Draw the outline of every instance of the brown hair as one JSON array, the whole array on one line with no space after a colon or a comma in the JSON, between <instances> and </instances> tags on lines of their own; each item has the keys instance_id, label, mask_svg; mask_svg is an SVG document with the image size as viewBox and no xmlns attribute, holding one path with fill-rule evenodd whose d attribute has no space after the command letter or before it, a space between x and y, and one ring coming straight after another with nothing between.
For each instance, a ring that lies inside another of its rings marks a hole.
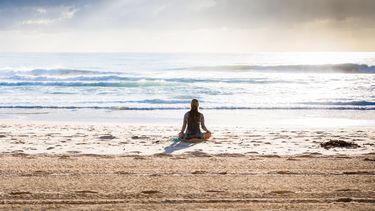
<instances>
[{"instance_id":1,"label":"brown hair","mask_svg":"<svg viewBox=\"0 0 375 211\"><path fill-rule=\"evenodd\" d=\"M187 121L192 122L196 122L198 121L200 117L200 113L198 111L199 105L199 101L196 99L192 99L191 104L191 108L189 118L189 120Z\"/></svg>"}]
</instances>

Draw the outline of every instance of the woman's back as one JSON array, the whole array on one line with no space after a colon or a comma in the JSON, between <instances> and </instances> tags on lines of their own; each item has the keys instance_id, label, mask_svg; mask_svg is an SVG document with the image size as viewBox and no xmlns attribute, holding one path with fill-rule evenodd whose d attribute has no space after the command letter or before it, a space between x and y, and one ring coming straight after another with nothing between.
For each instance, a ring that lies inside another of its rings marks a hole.
<instances>
[{"instance_id":1,"label":"woman's back","mask_svg":"<svg viewBox=\"0 0 375 211\"><path fill-rule=\"evenodd\" d=\"M194 134L196 134L201 133L200 126L202 125L200 125L202 121L201 119L203 116L204 115L197 111L190 111L185 114L186 121L187 123L187 133Z\"/></svg>"}]
</instances>

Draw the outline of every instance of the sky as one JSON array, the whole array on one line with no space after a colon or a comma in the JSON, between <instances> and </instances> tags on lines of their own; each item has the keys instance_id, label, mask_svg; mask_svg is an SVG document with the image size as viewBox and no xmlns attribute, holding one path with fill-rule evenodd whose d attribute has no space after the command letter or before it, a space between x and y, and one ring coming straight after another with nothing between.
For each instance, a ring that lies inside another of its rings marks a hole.
<instances>
[{"instance_id":1,"label":"sky","mask_svg":"<svg viewBox=\"0 0 375 211\"><path fill-rule=\"evenodd\" d=\"M375 51L375 0L48 0L0 0L0 52L191 52L236 53L280 51Z\"/></svg>"}]
</instances>

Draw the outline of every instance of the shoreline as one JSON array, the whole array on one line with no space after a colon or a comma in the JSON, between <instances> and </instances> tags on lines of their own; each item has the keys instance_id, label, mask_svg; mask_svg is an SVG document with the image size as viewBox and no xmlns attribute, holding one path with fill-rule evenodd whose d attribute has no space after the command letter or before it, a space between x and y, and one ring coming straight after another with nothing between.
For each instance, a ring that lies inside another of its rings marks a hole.
<instances>
[{"instance_id":1,"label":"shoreline","mask_svg":"<svg viewBox=\"0 0 375 211\"><path fill-rule=\"evenodd\" d=\"M205 115L206 125L210 127L238 127L261 128L343 128L364 127L368 128L375 127L375 110L311 110L307 109L295 110L231 110L203 110L200 111ZM170 125L180 127L182 123L183 116L189 109L183 110L117 110L73 109L0 109L0 120L10 122L22 122L26 121L37 122L46 122L79 123L102 124L100 123L111 124L133 124L156 125Z\"/></svg>"}]
</instances>

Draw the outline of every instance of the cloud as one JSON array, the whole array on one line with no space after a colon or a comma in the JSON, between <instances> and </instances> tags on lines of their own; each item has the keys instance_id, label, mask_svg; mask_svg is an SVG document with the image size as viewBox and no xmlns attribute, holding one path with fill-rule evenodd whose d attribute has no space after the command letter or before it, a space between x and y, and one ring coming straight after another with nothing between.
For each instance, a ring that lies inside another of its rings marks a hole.
<instances>
[{"instance_id":1,"label":"cloud","mask_svg":"<svg viewBox=\"0 0 375 211\"><path fill-rule=\"evenodd\" d=\"M96 50L119 51L214 51L291 50L346 50L362 50L375 49L375 41L372 37L375 32L375 0L187 0L36 0L0 0L0 28L2 40L12 40L12 44L0 41L0 46L7 46L7 49L25 49L26 47L14 46L21 40L26 43L30 50L57 50L92 51Z\"/></svg>"},{"instance_id":2,"label":"cloud","mask_svg":"<svg viewBox=\"0 0 375 211\"><path fill-rule=\"evenodd\" d=\"M193 29L213 27L242 28L282 25L280 26L294 25L298 25L319 20L331 20L335 22L345 22L346 20L355 18L362 22L374 27L375 12L375 0L191 0L187 1L181 0L156 0L154 1L142 0L133 1L127 0L124 1L110 1L106 5L101 2L92 5L91 9L96 12L90 13L86 13L87 17L92 18L99 24L106 26L117 26L139 28L145 27L166 29L171 28L189 28ZM103 18L94 18L99 16Z\"/></svg>"},{"instance_id":3,"label":"cloud","mask_svg":"<svg viewBox=\"0 0 375 211\"><path fill-rule=\"evenodd\" d=\"M49 25L61 22L67 20L72 19L78 10L74 8L67 8L63 7L58 9L54 8L52 12L42 8L38 8L37 7L36 12L42 17L29 19L18 21L22 25ZM58 12L58 16L54 15Z\"/></svg>"},{"instance_id":4,"label":"cloud","mask_svg":"<svg viewBox=\"0 0 375 211\"><path fill-rule=\"evenodd\" d=\"M33 1L21 0L2 0L0 5L3 21L0 20L0 29L16 27L17 23L22 22L26 24L37 24L46 25L66 19L72 19L77 11L80 10L80 16L71 25L85 27L96 26L108 28L114 27L135 28L147 27L151 29L170 29L181 28L200 29L217 27L236 28L244 28L268 26L279 26L298 25L319 20L330 20L338 23L353 19L359 20L355 23L374 27L375 13L375 0L369 0L191 0L187 1L183 0L88 0L62 0L58 1L38 0ZM73 8L77 10L69 10L57 17L39 17L59 8Z\"/></svg>"},{"instance_id":5,"label":"cloud","mask_svg":"<svg viewBox=\"0 0 375 211\"><path fill-rule=\"evenodd\" d=\"M36 12L38 12L40 14L46 14L47 12L48 11L44 8L35 8Z\"/></svg>"}]
</instances>

